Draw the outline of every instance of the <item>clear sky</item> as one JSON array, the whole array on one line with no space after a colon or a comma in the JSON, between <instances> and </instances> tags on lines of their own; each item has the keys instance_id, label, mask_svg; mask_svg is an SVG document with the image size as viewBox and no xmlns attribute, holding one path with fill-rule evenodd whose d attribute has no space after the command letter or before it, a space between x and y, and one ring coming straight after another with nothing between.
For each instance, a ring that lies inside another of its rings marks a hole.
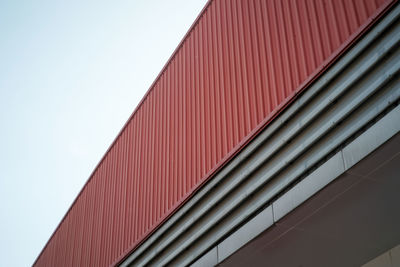
<instances>
[{"instance_id":1,"label":"clear sky","mask_svg":"<svg viewBox=\"0 0 400 267\"><path fill-rule=\"evenodd\" d=\"M71 0L67 1L43 0L0 0L0 9L0 266L30 266L40 252L93 170L144 94L148 89L207 1L203 0L168 0L150 1L116 0L112 1L98 0Z\"/></svg>"}]
</instances>

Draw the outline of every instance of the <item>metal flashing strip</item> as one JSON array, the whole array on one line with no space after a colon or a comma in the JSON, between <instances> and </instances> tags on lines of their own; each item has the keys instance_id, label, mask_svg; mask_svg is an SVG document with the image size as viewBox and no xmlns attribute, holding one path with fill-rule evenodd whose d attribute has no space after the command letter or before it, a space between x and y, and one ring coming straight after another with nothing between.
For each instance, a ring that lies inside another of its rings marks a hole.
<instances>
[{"instance_id":1,"label":"metal flashing strip","mask_svg":"<svg viewBox=\"0 0 400 267\"><path fill-rule=\"evenodd\" d=\"M382 20L324 74L316 81L274 121L212 179L206 184L147 240L122 262L121 266L165 265L184 266L194 262L277 199L279 195L296 181L307 176L325 163L334 161L336 153L372 126L374 122L397 105L400 94L399 72L400 68L400 6L396 5ZM354 164L355 160L349 157L348 164ZM282 211L281 216L286 212Z\"/></svg>"},{"instance_id":2,"label":"metal flashing strip","mask_svg":"<svg viewBox=\"0 0 400 267\"><path fill-rule=\"evenodd\" d=\"M338 177L393 137L400 132L400 106L397 106L375 124L328 160L313 172L290 189L277 199L270 205L252 219L237 230L211 250L214 254L205 254L191 266L213 266L223 261L250 241L273 225L290 212L299 206Z\"/></svg>"},{"instance_id":3,"label":"metal flashing strip","mask_svg":"<svg viewBox=\"0 0 400 267\"><path fill-rule=\"evenodd\" d=\"M400 132L400 105L395 108L364 132L349 144L342 149L326 162L313 172L281 196L272 204L273 208L274 222L278 221L287 214L331 182L382 145L395 135Z\"/></svg>"}]
</instances>

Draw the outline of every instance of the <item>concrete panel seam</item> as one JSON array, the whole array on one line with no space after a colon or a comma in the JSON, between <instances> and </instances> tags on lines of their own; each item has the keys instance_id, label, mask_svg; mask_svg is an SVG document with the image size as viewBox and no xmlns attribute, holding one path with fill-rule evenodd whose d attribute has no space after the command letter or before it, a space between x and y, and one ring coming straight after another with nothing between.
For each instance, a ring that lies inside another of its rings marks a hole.
<instances>
[{"instance_id":1,"label":"concrete panel seam","mask_svg":"<svg viewBox=\"0 0 400 267\"><path fill-rule=\"evenodd\" d=\"M400 106L398 106L383 118L375 124L367 131L362 134L356 139L343 149L344 160L345 164L345 170L349 169L362 159L372 152L378 147L391 137L400 131Z\"/></svg>"},{"instance_id":2,"label":"concrete panel seam","mask_svg":"<svg viewBox=\"0 0 400 267\"><path fill-rule=\"evenodd\" d=\"M273 224L272 213L272 208L273 207L269 206L261 212L248 222L246 223L233 233L227 238L217 245L218 251L218 262L221 262L236 251L245 244L253 239Z\"/></svg>"},{"instance_id":3,"label":"concrete panel seam","mask_svg":"<svg viewBox=\"0 0 400 267\"><path fill-rule=\"evenodd\" d=\"M309 198L323 188L340 175L344 172L344 168L342 154L340 151L313 172L285 193L275 201L274 201L272 205L274 209L275 213L275 220L278 221L287 214Z\"/></svg>"}]
</instances>

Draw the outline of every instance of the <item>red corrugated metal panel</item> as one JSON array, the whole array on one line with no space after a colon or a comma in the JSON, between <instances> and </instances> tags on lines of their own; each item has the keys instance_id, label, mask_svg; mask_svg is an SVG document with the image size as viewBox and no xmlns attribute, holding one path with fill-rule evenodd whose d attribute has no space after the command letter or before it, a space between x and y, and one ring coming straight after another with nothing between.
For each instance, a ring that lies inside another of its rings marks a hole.
<instances>
[{"instance_id":1,"label":"red corrugated metal panel","mask_svg":"<svg viewBox=\"0 0 400 267\"><path fill-rule=\"evenodd\" d=\"M210 1L150 89L94 172L86 185L36 261L36 266L106 266L114 263L138 244L150 233L203 182L247 141L251 133L258 129L291 97L322 68L323 64L343 47L368 21L392 1L381 0L276 0L272 1L254 0L217 0Z\"/></svg>"}]
</instances>

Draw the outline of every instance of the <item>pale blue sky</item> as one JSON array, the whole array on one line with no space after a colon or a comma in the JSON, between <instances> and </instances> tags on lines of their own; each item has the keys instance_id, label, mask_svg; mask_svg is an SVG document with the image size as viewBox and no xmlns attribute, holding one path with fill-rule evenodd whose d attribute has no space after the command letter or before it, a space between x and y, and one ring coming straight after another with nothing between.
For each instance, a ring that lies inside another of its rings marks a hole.
<instances>
[{"instance_id":1,"label":"pale blue sky","mask_svg":"<svg viewBox=\"0 0 400 267\"><path fill-rule=\"evenodd\" d=\"M30 266L45 244L94 168L195 19L205 4L207 0L109 1L0 0L0 266Z\"/></svg>"}]
</instances>

